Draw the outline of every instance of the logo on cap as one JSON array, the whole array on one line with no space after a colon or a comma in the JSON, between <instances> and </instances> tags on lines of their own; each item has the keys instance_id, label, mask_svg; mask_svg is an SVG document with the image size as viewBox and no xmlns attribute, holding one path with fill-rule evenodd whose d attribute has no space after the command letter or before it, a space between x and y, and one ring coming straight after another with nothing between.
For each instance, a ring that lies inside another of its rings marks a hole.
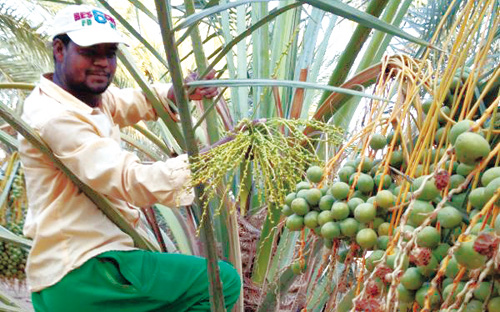
<instances>
[{"instance_id":1,"label":"logo on cap","mask_svg":"<svg viewBox=\"0 0 500 312\"><path fill-rule=\"evenodd\" d=\"M82 26L91 26L93 21L92 22L92 18L96 22L100 24L106 24L108 21L111 28L116 29L116 23L114 19L109 15L104 13L104 12L96 10L91 10L93 11L79 12L74 13L74 21L80 21L81 19Z\"/></svg>"},{"instance_id":2,"label":"logo on cap","mask_svg":"<svg viewBox=\"0 0 500 312\"><path fill-rule=\"evenodd\" d=\"M95 7L87 5L70 5L57 13L52 24L52 38L60 34L67 34L75 44L82 46L89 46L104 43L126 43L118 31L117 23L108 11Z\"/></svg>"}]
</instances>

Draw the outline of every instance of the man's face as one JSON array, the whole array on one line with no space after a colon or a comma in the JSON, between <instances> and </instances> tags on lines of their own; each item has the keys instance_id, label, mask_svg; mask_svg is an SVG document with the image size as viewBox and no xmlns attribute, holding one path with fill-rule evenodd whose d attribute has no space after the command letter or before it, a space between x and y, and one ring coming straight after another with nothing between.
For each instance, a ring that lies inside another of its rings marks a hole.
<instances>
[{"instance_id":1,"label":"man's face","mask_svg":"<svg viewBox=\"0 0 500 312\"><path fill-rule=\"evenodd\" d=\"M75 95L97 95L103 93L109 86L115 74L117 64L116 59L117 44L108 43L104 44L99 44L87 47L80 46L70 41L59 56L60 66L59 76L64 89Z\"/></svg>"}]
</instances>

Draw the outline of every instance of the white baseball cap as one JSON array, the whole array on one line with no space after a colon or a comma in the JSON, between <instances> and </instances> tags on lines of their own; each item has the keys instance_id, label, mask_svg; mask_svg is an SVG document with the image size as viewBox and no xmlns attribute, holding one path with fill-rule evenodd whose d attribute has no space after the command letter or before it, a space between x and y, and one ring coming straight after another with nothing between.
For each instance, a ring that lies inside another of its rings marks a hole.
<instances>
[{"instance_id":1,"label":"white baseball cap","mask_svg":"<svg viewBox=\"0 0 500 312\"><path fill-rule=\"evenodd\" d=\"M109 12L103 9L88 5L69 5L57 13L52 24L52 38L61 34L67 34L73 42L80 46L89 46L104 43L122 43L127 44L118 31L116 22Z\"/></svg>"}]
</instances>

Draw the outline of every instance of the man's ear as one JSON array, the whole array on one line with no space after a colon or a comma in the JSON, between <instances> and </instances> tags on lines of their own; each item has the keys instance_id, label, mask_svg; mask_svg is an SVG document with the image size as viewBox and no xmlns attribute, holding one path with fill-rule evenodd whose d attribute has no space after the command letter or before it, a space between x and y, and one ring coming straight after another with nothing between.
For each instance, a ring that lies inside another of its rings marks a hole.
<instances>
[{"instance_id":1,"label":"man's ear","mask_svg":"<svg viewBox=\"0 0 500 312\"><path fill-rule=\"evenodd\" d=\"M66 48L63 42L59 39L55 39L52 44L53 50L54 59L57 63L61 63L64 57L65 52Z\"/></svg>"}]
</instances>

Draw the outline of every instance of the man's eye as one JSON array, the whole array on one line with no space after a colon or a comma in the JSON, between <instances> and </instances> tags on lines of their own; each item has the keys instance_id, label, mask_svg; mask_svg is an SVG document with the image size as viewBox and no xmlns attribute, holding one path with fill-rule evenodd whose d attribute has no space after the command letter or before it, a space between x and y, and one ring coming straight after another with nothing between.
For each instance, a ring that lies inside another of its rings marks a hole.
<instances>
[{"instance_id":1,"label":"man's eye","mask_svg":"<svg viewBox=\"0 0 500 312\"><path fill-rule=\"evenodd\" d=\"M86 56L91 56L95 55L95 52L91 50L84 50L79 53Z\"/></svg>"},{"instance_id":2,"label":"man's eye","mask_svg":"<svg viewBox=\"0 0 500 312\"><path fill-rule=\"evenodd\" d=\"M116 51L111 52L107 53L107 58L115 58L116 56Z\"/></svg>"}]
</instances>

